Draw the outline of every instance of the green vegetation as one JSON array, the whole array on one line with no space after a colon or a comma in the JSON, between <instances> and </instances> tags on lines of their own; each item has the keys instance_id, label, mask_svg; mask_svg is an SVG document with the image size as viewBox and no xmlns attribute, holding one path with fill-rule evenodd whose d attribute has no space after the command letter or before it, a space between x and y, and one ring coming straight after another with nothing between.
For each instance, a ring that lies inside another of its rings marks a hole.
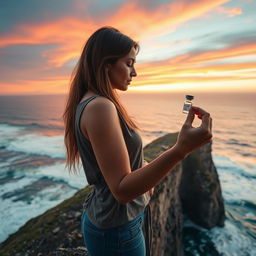
<instances>
[{"instance_id":1,"label":"green vegetation","mask_svg":"<svg viewBox=\"0 0 256 256\"><path fill-rule=\"evenodd\" d=\"M39 248L41 252L45 251L42 247L48 247L46 249L55 249L57 244L63 239L67 233L71 233L78 225L79 219L81 217L82 205L84 199L91 190L90 186L85 188L79 191L72 197L64 201L55 207L47 211L41 215L37 217L30 220L15 233L10 236L5 242L0 245L0 255L8 256L8 255L12 256L16 253L25 252L33 248L36 252ZM67 221L72 218L72 219L77 218L78 222L70 220L72 221ZM62 230L59 233L58 230Z\"/></svg>"}]
</instances>

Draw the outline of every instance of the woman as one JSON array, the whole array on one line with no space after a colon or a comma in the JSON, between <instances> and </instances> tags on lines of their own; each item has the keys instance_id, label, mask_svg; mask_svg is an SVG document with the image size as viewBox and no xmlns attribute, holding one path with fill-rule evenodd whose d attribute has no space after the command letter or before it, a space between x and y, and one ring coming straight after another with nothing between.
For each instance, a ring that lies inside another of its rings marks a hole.
<instances>
[{"instance_id":1,"label":"woman","mask_svg":"<svg viewBox=\"0 0 256 256\"><path fill-rule=\"evenodd\" d=\"M143 155L141 138L138 133L138 128L136 124L128 115L118 98L117 90L126 91L133 78L137 75L135 68L136 57L139 47L137 43L113 27L103 27L94 32L86 43L77 66L74 72L69 95L64 115L65 129L65 143L67 150L67 165L70 170L75 170L80 158L81 159L88 183L93 186L92 192L86 200L82 217L82 230L84 241L90 255L94 256L111 255L140 256L145 255L145 241L141 227L143 222L145 208L149 201L149 193L175 166L179 162L192 151L211 140L211 119L209 114L200 108L192 107L173 147L167 150L147 165L143 164ZM195 114L203 121L199 128L191 127Z\"/></svg>"}]
</instances>

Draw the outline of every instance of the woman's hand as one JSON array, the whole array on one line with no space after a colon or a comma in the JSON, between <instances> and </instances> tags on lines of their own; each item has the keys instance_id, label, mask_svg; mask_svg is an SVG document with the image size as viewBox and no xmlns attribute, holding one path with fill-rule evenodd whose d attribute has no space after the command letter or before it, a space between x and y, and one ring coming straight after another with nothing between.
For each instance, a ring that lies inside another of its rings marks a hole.
<instances>
[{"instance_id":1,"label":"woman's hand","mask_svg":"<svg viewBox=\"0 0 256 256\"><path fill-rule=\"evenodd\" d=\"M180 151L180 153L185 155L185 156L193 151L199 147L205 144L210 142L212 138L212 118L211 118L209 113L202 109L198 107L192 106L189 112L186 120L182 127L177 139L177 143L176 144ZM203 120L202 121L200 126L196 128L192 126L192 125L195 115L197 115L199 119Z\"/></svg>"},{"instance_id":2,"label":"woman's hand","mask_svg":"<svg viewBox=\"0 0 256 256\"><path fill-rule=\"evenodd\" d=\"M151 198L153 195L154 191L154 187L152 187L148 192ZM146 166L148 163L146 160L143 160L143 166Z\"/></svg>"}]
</instances>

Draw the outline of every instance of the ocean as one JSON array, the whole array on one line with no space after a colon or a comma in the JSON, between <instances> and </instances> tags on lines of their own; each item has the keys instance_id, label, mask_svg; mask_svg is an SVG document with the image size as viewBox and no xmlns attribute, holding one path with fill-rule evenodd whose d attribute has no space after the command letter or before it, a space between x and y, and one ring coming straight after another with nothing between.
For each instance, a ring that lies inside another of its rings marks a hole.
<instances>
[{"instance_id":1,"label":"ocean","mask_svg":"<svg viewBox=\"0 0 256 256\"><path fill-rule=\"evenodd\" d=\"M86 186L87 182L82 169L79 175L70 175L65 167L65 151L63 141L63 123L61 118L65 103L66 95L24 95L22 96L0 96L0 228L0 242L4 241L8 236L16 231L30 219L37 216L71 196L78 190ZM191 93L195 96L194 104L203 108L210 112L213 119L213 159L219 175L225 204L226 213L225 228L216 227L211 230L203 229L186 220L184 243L186 256L256 256L256 250L256 114L256 93ZM119 95L130 114L141 128L141 134L144 146L153 140L167 133L179 131L186 117L182 112L184 94L171 92L126 92ZM195 126L200 125L200 120L195 120Z\"/></svg>"}]
</instances>

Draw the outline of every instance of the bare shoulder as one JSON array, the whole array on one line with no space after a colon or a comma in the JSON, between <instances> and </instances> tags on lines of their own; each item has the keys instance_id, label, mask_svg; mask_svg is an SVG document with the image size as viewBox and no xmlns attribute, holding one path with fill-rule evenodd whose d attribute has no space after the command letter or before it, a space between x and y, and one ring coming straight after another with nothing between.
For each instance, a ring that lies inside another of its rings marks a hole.
<instances>
[{"instance_id":1,"label":"bare shoulder","mask_svg":"<svg viewBox=\"0 0 256 256\"><path fill-rule=\"evenodd\" d=\"M87 107L86 107L88 111L86 112L90 112L94 114L99 111L112 111L116 109L114 103L108 99L104 97L97 97L88 103Z\"/></svg>"},{"instance_id":2,"label":"bare shoulder","mask_svg":"<svg viewBox=\"0 0 256 256\"><path fill-rule=\"evenodd\" d=\"M89 140L90 134L97 132L97 130L107 129L111 126L119 124L118 123L118 117L116 108L113 102L108 99L104 97L97 97L88 103L83 112L80 121L80 126L84 134Z\"/></svg>"},{"instance_id":3,"label":"bare shoulder","mask_svg":"<svg viewBox=\"0 0 256 256\"><path fill-rule=\"evenodd\" d=\"M117 113L116 108L113 102L108 99L104 97L97 97L88 103L82 115L82 119L91 120L96 120L105 116L115 115Z\"/></svg>"}]
</instances>

